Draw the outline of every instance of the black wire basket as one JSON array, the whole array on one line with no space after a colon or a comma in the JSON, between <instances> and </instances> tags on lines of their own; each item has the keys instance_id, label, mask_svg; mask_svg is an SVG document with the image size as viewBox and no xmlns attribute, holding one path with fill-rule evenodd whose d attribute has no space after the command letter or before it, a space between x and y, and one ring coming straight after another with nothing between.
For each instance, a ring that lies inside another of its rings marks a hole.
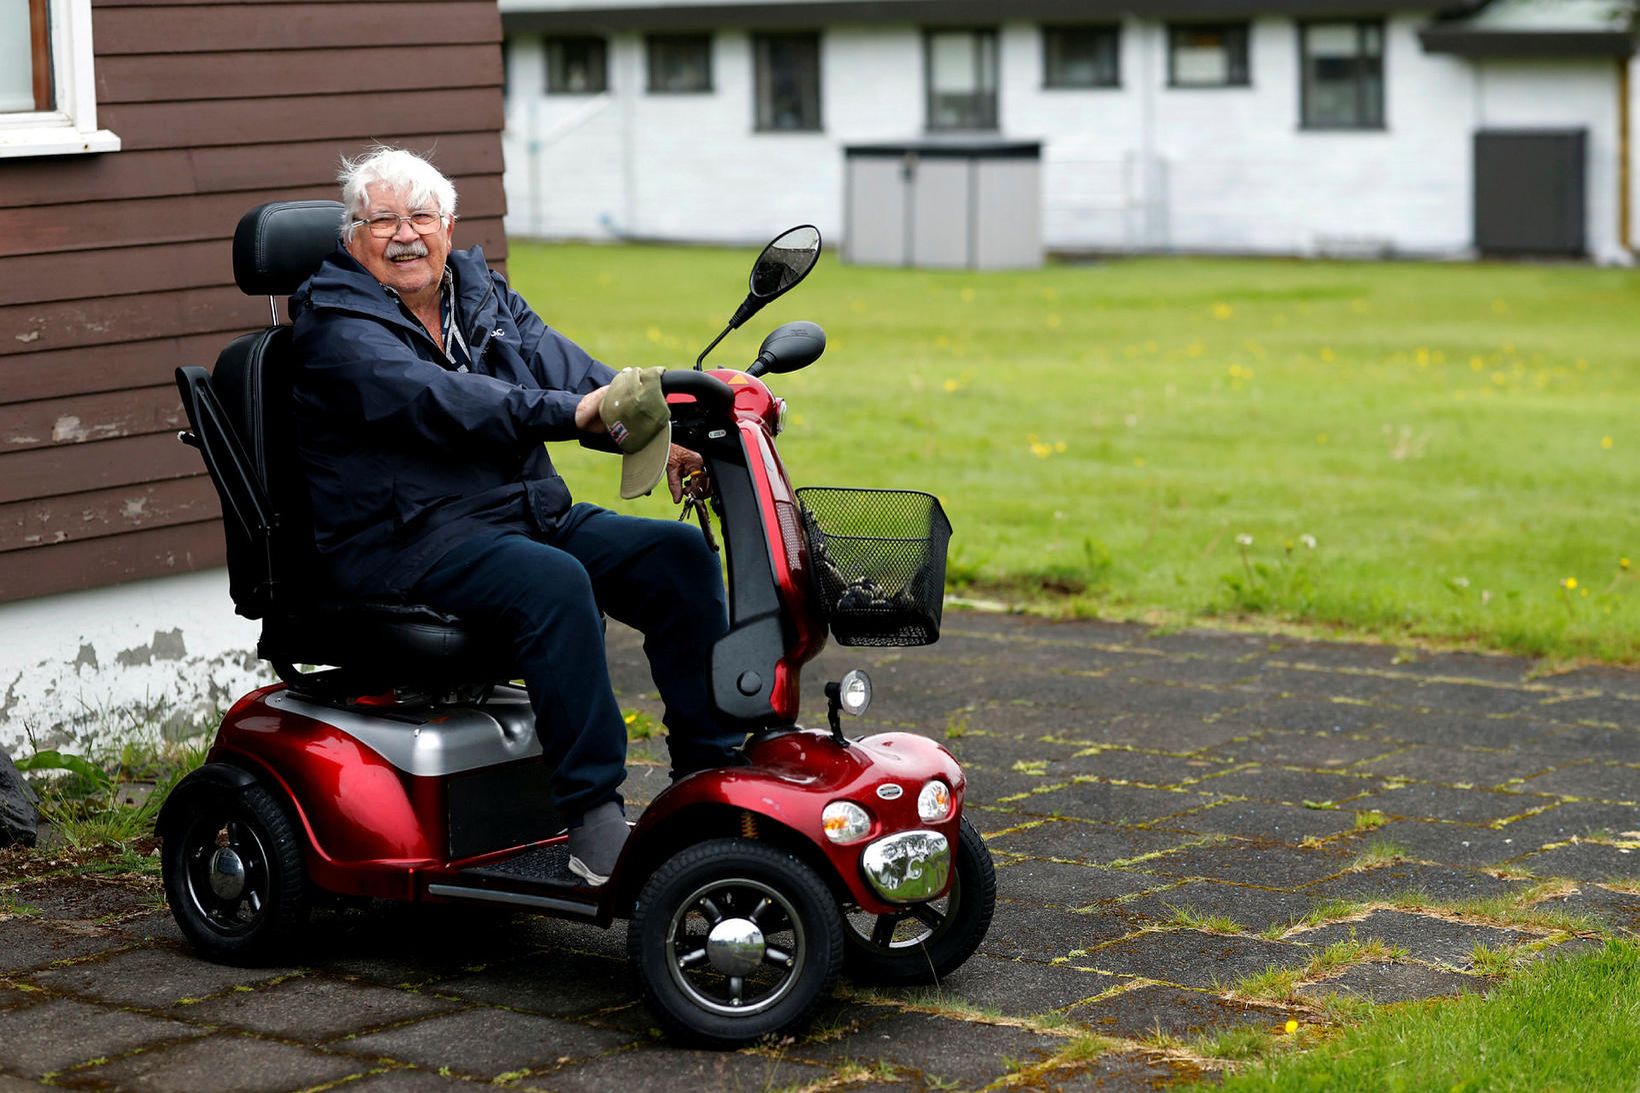
<instances>
[{"instance_id":1,"label":"black wire basket","mask_svg":"<svg viewBox=\"0 0 1640 1093\"><path fill-rule=\"evenodd\" d=\"M937 499L928 493L898 490L806 487L796 490L802 508L809 548L813 587L834 639L842 646L913 646L930 644L938 639L943 607L946 554L952 529Z\"/></svg>"}]
</instances>

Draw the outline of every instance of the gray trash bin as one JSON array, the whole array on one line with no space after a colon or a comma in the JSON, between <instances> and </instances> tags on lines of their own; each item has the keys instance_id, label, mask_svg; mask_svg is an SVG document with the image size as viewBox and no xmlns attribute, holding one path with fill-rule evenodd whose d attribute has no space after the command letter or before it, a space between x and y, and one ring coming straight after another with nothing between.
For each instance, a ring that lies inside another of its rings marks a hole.
<instances>
[{"instance_id":1,"label":"gray trash bin","mask_svg":"<svg viewBox=\"0 0 1640 1093\"><path fill-rule=\"evenodd\" d=\"M851 145L845 148L845 261L857 264L975 269L1032 268L1042 265L1040 143L953 138L886 144Z\"/></svg>"}]
</instances>

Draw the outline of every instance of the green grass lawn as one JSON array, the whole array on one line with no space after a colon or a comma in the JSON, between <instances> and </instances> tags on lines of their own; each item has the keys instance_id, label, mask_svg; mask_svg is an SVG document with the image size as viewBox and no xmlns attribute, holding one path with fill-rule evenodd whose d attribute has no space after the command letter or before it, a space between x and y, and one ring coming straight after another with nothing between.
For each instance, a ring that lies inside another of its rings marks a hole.
<instances>
[{"instance_id":1,"label":"green grass lawn","mask_svg":"<svg viewBox=\"0 0 1640 1093\"><path fill-rule=\"evenodd\" d=\"M830 334L829 354L809 370L771 381L793 412L780 451L797 484L917 487L939 494L953 522L952 585L979 595L1162 623L1250 618L1568 658L1640 661L1640 550L1640 430L1640 272L1574 267L1171 259L1053 265L1035 272L975 274L850 268L828 255L806 282L720 346L714 364L747 362L764 332L793 317L818 320ZM549 321L610 364L688 366L741 298L752 250L518 244L509 258L515 284ZM570 450L557 457L580 498L615 504L617 470L602 457ZM635 511L664 513L654 497Z\"/></svg>"},{"instance_id":2,"label":"green grass lawn","mask_svg":"<svg viewBox=\"0 0 1640 1093\"><path fill-rule=\"evenodd\" d=\"M1585 956L1547 960L1495 988L1489 997L1470 995L1459 1000L1388 1007L1303 1054L1277 1056L1218 1085L1193 1087L1235 1093L1326 1090L1371 1093L1478 1093L1482 1091L1555 1091L1634 1090L1640 1074L1640 949L1630 942L1609 942L1603 949Z\"/></svg>"}]
</instances>

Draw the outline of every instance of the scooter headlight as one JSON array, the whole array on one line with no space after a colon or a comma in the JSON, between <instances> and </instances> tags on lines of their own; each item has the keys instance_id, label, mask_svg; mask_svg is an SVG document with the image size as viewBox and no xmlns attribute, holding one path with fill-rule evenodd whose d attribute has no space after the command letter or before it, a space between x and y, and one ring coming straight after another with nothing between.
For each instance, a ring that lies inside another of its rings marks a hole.
<instances>
[{"instance_id":1,"label":"scooter headlight","mask_svg":"<svg viewBox=\"0 0 1640 1093\"><path fill-rule=\"evenodd\" d=\"M919 794L917 805L919 817L924 823L937 823L950 817L953 803L952 792L949 786L941 780L935 779L925 784Z\"/></svg>"},{"instance_id":2,"label":"scooter headlight","mask_svg":"<svg viewBox=\"0 0 1640 1093\"><path fill-rule=\"evenodd\" d=\"M872 695L871 683L865 672L855 669L845 674L840 682L839 689L839 701L843 710L853 716L862 716L870 706Z\"/></svg>"},{"instance_id":3,"label":"scooter headlight","mask_svg":"<svg viewBox=\"0 0 1640 1093\"><path fill-rule=\"evenodd\" d=\"M871 816L864 808L850 801L834 801L826 806L822 813L822 827L827 838L836 843L846 843L865 837L871 830Z\"/></svg>"}]
</instances>

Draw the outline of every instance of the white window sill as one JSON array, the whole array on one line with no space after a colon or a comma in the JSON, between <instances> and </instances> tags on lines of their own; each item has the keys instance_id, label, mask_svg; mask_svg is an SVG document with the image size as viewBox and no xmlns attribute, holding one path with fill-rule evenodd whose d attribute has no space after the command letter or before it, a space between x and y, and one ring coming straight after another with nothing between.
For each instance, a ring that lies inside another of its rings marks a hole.
<instances>
[{"instance_id":1,"label":"white window sill","mask_svg":"<svg viewBox=\"0 0 1640 1093\"><path fill-rule=\"evenodd\" d=\"M27 126L8 128L0 121L0 159L34 156L58 156L119 151L121 144L120 138L109 130L84 131L68 126Z\"/></svg>"}]
</instances>

